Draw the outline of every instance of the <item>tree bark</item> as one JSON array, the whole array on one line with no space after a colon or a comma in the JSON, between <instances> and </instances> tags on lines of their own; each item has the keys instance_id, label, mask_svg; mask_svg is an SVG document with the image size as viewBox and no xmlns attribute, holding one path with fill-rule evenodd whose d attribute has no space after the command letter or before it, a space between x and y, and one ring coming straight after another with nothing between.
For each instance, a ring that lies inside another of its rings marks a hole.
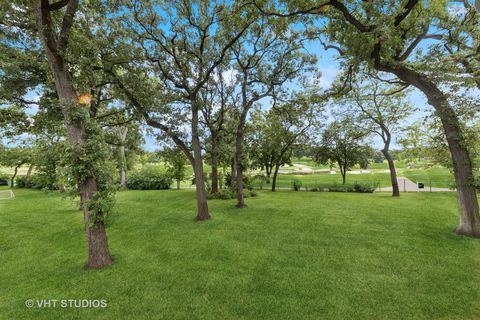
<instances>
[{"instance_id":1,"label":"tree bark","mask_svg":"<svg viewBox=\"0 0 480 320\"><path fill-rule=\"evenodd\" d=\"M120 188L121 190L125 190L127 188L126 183L126 167L125 144L126 138L128 131L128 127L126 127L122 126L122 127L117 128L117 137L119 140L119 158L120 184Z\"/></svg>"},{"instance_id":2,"label":"tree bark","mask_svg":"<svg viewBox=\"0 0 480 320\"><path fill-rule=\"evenodd\" d=\"M12 177L11 178L11 186L13 189L14 185L14 182L18 172L18 168L22 165L20 164L21 165L16 165L14 169L14 173Z\"/></svg>"},{"instance_id":3,"label":"tree bark","mask_svg":"<svg viewBox=\"0 0 480 320\"><path fill-rule=\"evenodd\" d=\"M30 165L27 172L26 177L26 184L27 188L30 187L31 183L30 181L30 177L34 167L34 164L30 164Z\"/></svg>"},{"instance_id":4,"label":"tree bark","mask_svg":"<svg viewBox=\"0 0 480 320\"><path fill-rule=\"evenodd\" d=\"M239 122L237 127L236 138L236 143L235 147L236 147L235 157L236 161L235 160L236 166L236 197L237 201L236 208L243 208L247 206L244 201L243 188L244 190L243 181L243 174L244 170L243 155L244 130L246 118L246 114L245 109L240 116Z\"/></svg>"},{"instance_id":5,"label":"tree bark","mask_svg":"<svg viewBox=\"0 0 480 320\"><path fill-rule=\"evenodd\" d=\"M275 166L272 182L272 187L271 191L274 192L276 191L276 182L279 169L280 166L279 165L275 165Z\"/></svg>"},{"instance_id":6,"label":"tree bark","mask_svg":"<svg viewBox=\"0 0 480 320\"><path fill-rule=\"evenodd\" d=\"M192 121L191 125L192 133L192 143L194 158L194 169L196 189L197 201L197 215L195 219L197 221L202 221L210 219L211 217L209 213L206 195L204 174L203 167L203 160L202 158L198 127L199 121L199 106L195 99L192 99Z\"/></svg>"},{"instance_id":7,"label":"tree bark","mask_svg":"<svg viewBox=\"0 0 480 320\"><path fill-rule=\"evenodd\" d=\"M49 66L53 74L56 90L68 132L68 138L74 149L82 150L88 137L85 130L85 123L81 120L75 119L71 119L68 108L80 108L77 101L77 96L74 90L66 62L63 57L67 43L60 42L60 40L68 39L68 34L62 34L69 31L64 29L66 24L73 24L73 16L76 10L77 1L71 0L67 8L64 19L64 25L60 39L56 38L53 33L53 23L49 7L50 5L48 0L40 0L38 4L36 13L37 25L46 54ZM109 251L107 237L104 224L100 219L95 219L93 225L90 218L90 213L86 204L90 200L94 199L97 188L97 183L94 177L85 177L78 185L80 193L81 206L84 216L84 220L88 249L88 259L84 268L100 269L111 264L112 260ZM98 217L102 216L101 211L94 214Z\"/></svg>"},{"instance_id":8,"label":"tree bark","mask_svg":"<svg viewBox=\"0 0 480 320\"><path fill-rule=\"evenodd\" d=\"M234 187L236 179L236 157L235 155L232 159L230 174L230 186Z\"/></svg>"},{"instance_id":9,"label":"tree bark","mask_svg":"<svg viewBox=\"0 0 480 320\"><path fill-rule=\"evenodd\" d=\"M338 162L339 167L342 177L342 184L345 185L346 181L346 172L347 168L343 164L339 162L339 164Z\"/></svg>"},{"instance_id":10,"label":"tree bark","mask_svg":"<svg viewBox=\"0 0 480 320\"><path fill-rule=\"evenodd\" d=\"M26 175L27 179L30 177L34 167L34 164L30 164L30 165L29 167Z\"/></svg>"},{"instance_id":11,"label":"tree bark","mask_svg":"<svg viewBox=\"0 0 480 320\"><path fill-rule=\"evenodd\" d=\"M177 190L180 190L180 180L177 180Z\"/></svg>"},{"instance_id":12,"label":"tree bark","mask_svg":"<svg viewBox=\"0 0 480 320\"><path fill-rule=\"evenodd\" d=\"M479 208L476 189L473 183L474 179L471 159L466 144L459 120L454 110L448 102L447 98L434 82L429 80L426 76L408 68L399 68L389 68L385 70L393 73L401 79L413 85L423 92L427 97L429 104L434 107L438 116L440 117L451 154L458 195L459 215L459 224L454 232L459 235L463 235L473 237L480 238L480 219Z\"/></svg>"},{"instance_id":13,"label":"tree bark","mask_svg":"<svg viewBox=\"0 0 480 320\"><path fill-rule=\"evenodd\" d=\"M388 147L385 147L382 151L388 163L392 187L392 196L394 197L398 197L401 195L400 194L397 177L396 170L393 159L389 153L389 151Z\"/></svg>"},{"instance_id":14,"label":"tree bark","mask_svg":"<svg viewBox=\"0 0 480 320\"><path fill-rule=\"evenodd\" d=\"M211 157L211 192L212 194L217 193L218 193L219 189L218 172L218 156L219 158L218 149L218 138L216 134L215 133L212 137L211 142L212 146Z\"/></svg>"}]
</instances>

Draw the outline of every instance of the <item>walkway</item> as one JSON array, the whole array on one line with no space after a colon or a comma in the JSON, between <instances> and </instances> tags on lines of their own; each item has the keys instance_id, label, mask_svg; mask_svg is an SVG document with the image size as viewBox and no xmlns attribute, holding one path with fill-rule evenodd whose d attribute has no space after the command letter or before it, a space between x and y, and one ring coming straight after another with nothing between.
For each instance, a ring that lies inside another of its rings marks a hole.
<instances>
[{"instance_id":1,"label":"walkway","mask_svg":"<svg viewBox=\"0 0 480 320\"><path fill-rule=\"evenodd\" d=\"M417 183L415 183L409 179L405 177L397 177L398 184L399 186L400 192L448 192L455 191L448 188L429 187L428 182L424 182L424 187L423 189L419 189ZM380 188L378 188L374 191L379 192L392 192L392 187L384 187Z\"/></svg>"}]
</instances>

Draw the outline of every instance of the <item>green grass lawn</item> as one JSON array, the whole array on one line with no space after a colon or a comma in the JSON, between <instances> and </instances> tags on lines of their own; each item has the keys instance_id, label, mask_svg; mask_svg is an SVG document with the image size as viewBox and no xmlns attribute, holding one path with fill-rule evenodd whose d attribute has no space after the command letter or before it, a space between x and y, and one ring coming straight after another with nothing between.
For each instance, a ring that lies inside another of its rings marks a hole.
<instances>
[{"instance_id":1,"label":"green grass lawn","mask_svg":"<svg viewBox=\"0 0 480 320\"><path fill-rule=\"evenodd\" d=\"M213 219L203 223L193 222L195 207L194 192L190 190L148 191L130 191L120 193L108 230L111 251L115 259L114 265L99 271L82 270L86 252L81 215L75 202L64 200L57 194L47 194L41 191L16 190L16 199L0 201L0 319L316 319L480 319L480 241L452 235L457 222L456 194L402 194L402 198L394 199L389 194L362 194L295 192L260 192L259 197L247 199L248 209L235 210L233 201L209 201ZM102 309L26 308L23 301L31 299L106 299L109 307Z\"/></svg>"},{"instance_id":2,"label":"green grass lawn","mask_svg":"<svg viewBox=\"0 0 480 320\"><path fill-rule=\"evenodd\" d=\"M313 174L279 174L277 178L277 187L284 188L291 188L294 180L298 180L302 181L302 187L306 187L311 188L317 186L327 186L336 184L341 185L342 183L342 178L340 173L333 174L325 173ZM346 184L352 185L356 182L361 184L372 185L378 183L382 186L390 186L390 177L389 173L379 172L371 172L373 173L357 174L347 173ZM258 188L261 184L259 180L254 180L254 186ZM263 188L266 189L271 188L271 184L263 184Z\"/></svg>"},{"instance_id":3,"label":"green grass lawn","mask_svg":"<svg viewBox=\"0 0 480 320\"><path fill-rule=\"evenodd\" d=\"M423 182L428 185L431 181L433 187L439 187L448 188L455 184L454 178L451 172L447 168L441 167L433 167L425 169L406 169L402 172L405 176L414 182Z\"/></svg>"}]
</instances>

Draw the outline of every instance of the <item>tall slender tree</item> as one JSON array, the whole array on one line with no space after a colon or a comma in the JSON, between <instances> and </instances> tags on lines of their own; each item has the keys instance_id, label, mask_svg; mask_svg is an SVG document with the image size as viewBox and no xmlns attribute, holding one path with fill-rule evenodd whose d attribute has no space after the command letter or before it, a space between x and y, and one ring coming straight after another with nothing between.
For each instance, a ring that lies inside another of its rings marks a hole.
<instances>
[{"instance_id":1,"label":"tall slender tree","mask_svg":"<svg viewBox=\"0 0 480 320\"><path fill-rule=\"evenodd\" d=\"M235 69L238 73L239 83L239 103L236 133L234 170L236 175L236 188L237 208L245 207L243 192L243 174L245 169L243 148L245 136L245 126L248 114L254 104L264 98L279 94L283 85L299 76L304 72L308 72L310 67L316 62L315 57L302 52L303 44L299 34L292 30L285 30L286 25L274 18L268 18L264 17L255 22L245 35L233 48L235 65Z\"/></svg>"},{"instance_id":2,"label":"tall slender tree","mask_svg":"<svg viewBox=\"0 0 480 320\"><path fill-rule=\"evenodd\" d=\"M370 79L361 84L357 84L346 98L341 103L346 102L347 112L352 111L358 115L358 120L373 133L380 137L383 143L383 147L381 151L388 163L392 188L392 196L396 197L400 196L396 170L394 160L390 153L390 147L393 141L393 135L399 131L401 123L413 112L413 108L407 100L403 91L405 87L388 87L380 82Z\"/></svg>"}]
</instances>

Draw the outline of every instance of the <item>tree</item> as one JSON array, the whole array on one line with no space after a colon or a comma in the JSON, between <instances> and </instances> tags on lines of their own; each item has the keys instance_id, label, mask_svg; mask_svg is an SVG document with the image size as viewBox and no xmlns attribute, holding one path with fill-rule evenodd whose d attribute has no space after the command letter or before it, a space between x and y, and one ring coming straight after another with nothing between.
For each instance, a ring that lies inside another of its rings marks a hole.
<instances>
[{"instance_id":1,"label":"tree","mask_svg":"<svg viewBox=\"0 0 480 320\"><path fill-rule=\"evenodd\" d=\"M171 176L171 177L177 181L177 189L180 189L180 182L186 178L186 171L185 167L188 163L188 160L182 151L177 147L173 148L165 148L159 152L162 157L163 157L167 164L167 168L168 172Z\"/></svg>"},{"instance_id":2,"label":"tree","mask_svg":"<svg viewBox=\"0 0 480 320\"><path fill-rule=\"evenodd\" d=\"M85 268L101 268L112 263L105 230L105 217L112 208L114 200L109 163L111 155L103 139L103 133L94 119L102 100L96 94L105 86L91 67L99 60L101 28L97 28L102 19L102 3L81 3L77 0L68 0L51 3L47 0L33 2L13 1L0 7L2 34L1 66L2 98L9 104L23 106L30 105L33 101L25 101L24 94L29 90L40 87L42 91L42 99L51 101L42 107L56 109L63 117L63 122L68 141L67 159L72 192L80 197L81 206L84 216L85 229L88 247L88 258Z\"/></svg>"},{"instance_id":3,"label":"tree","mask_svg":"<svg viewBox=\"0 0 480 320\"><path fill-rule=\"evenodd\" d=\"M303 44L298 33L292 30L285 31L285 25L276 19L263 17L254 23L241 40L233 46L235 61L235 69L238 73L239 97L238 118L236 132L234 170L236 174L236 188L237 208L245 207L243 192L243 173L246 169L243 152L244 138L245 134L244 130L248 114L255 103L268 96L278 95L281 88L287 81L293 80L304 72L309 71L309 67L315 63L315 57L302 53Z\"/></svg>"},{"instance_id":4,"label":"tree","mask_svg":"<svg viewBox=\"0 0 480 320\"><path fill-rule=\"evenodd\" d=\"M318 110L318 106L311 100L306 100L298 99L288 103L278 104L274 106L269 110L264 112L260 109L256 109L252 116L252 127L250 141L251 146L250 154L256 166L266 170L267 176L271 175L273 169L273 176L271 190L276 192L276 184L279 168L286 164L290 164L294 149L300 145L305 144L308 134L308 130L313 128L316 123L315 115Z\"/></svg>"},{"instance_id":5,"label":"tree","mask_svg":"<svg viewBox=\"0 0 480 320\"><path fill-rule=\"evenodd\" d=\"M210 134L209 139L209 144L206 151L209 156L211 165L211 188L210 192L213 194L219 192L219 175L218 170L219 164L221 143L226 134L224 125L226 116L225 115L226 112L231 109L230 100L232 98L235 87L230 78L226 80L223 74L226 71L221 68L217 68L216 77L210 79L202 93L203 100L205 106L202 110L202 122Z\"/></svg>"},{"instance_id":6,"label":"tree","mask_svg":"<svg viewBox=\"0 0 480 320\"><path fill-rule=\"evenodd\" d=\"M127 172L129 168L129 159L131 160L140 150L143 139L140 130L138 122L136 122L134 116L126 114L120 111L114 117L110 117L106 122L102 124L106 131L106 142L112 146L112 150L114 157L116 160L117 168L119 173L120 189L125 190L126 188Z\"/></svg>"},{"instance_id":7,"label":"tree","mask_svg":"<svg viewBox=\"0 0 480 320\"><path fill-rule=\"evenodd\" d=\"M439 46L427 42L449 37L452 26L447 24L447 29L440 29L437 22L450 14L447 0L429 1L412 0L397 2L393 1L387 2L379 0L370 1L356 0L347 2L336 0L327 0L319 3L307 0L288 4L286 12L273 11L274 5L267 6L262 3L252 2L264 13L285 17L310 15L312 17L321 17L328 25L315 21L312 25L311 32L319 35L320 40L326 49L335 49L351 70L363 64L370 68L391 74L398 78L399 82L413 86L423 93L441 121L452 159L455 179L458 190L459 224L455 230L456 234L480 238L480 215L476 189L474 184L472 161L465 139L465 134L459 121L458 115L448 99L448 95L442 86L451 81L452 73L456 79L463 78L463 72L455 72L447 74L443 77L437 74L441 66L435 58ZM466 44L475 43L476 36L472 37L466 39ZM455 54L450 54L451 61L455 59ZM321 35L327 33L327 39ZM318 29L318 25L326 26Z\"/></svg>"},{"instance_id":8,"label":"tree","mask_svg":"<svg viewBox=\"0 0 480 320\"><path fill-rule=\"evenodd\" d=\"M208 1L198 3L194 1L174 1L165 3L158 1L130 1L125 9L120 9L121 13L127 11L126 17L128 32L132 32L136 47L142 49L144 61L139 63L148 69L146 79L142 84L148 86L153 75L157 78L156 85L162 87L164 92L168 92L163 100L162 105L170 105L175 115L170 115L184 119L187 115L190 129L191 149L178 133L180 130L162 122L155 118L144 105L145 100L138 97L139 92L132 91L121 78L121 74L125 69L113 72L118 84L132 103L144 117L147 124L164 131L185 153L194 168L197 198L197 221L202 221L210 218L207 201L203 172L203 161L199 127L199 115L205 106L201 98L201 92L215 71L227 58L233 45L240 39L252 22L247 11L234 4ZM158 7L162 8L168 19L157 11ZM139 76L133 76L128 80L137 79ZM166 101L167 95L170 100Z\"/></svg>"},{"instance_id":9,"label":"tree","mask_svg":"<svg viewBox=\"0 0 480 320\"><path fill-rule=\"evenodd\" d=\"M428 151L427 153L428 145L429 135L436 135L428 129L431 128L423 121L417 121L403 129L401 138L397 141L402 147L402 152L403 158L407 161L409 161L412 165L421 161L426 161L428 158Z\"/></svg>"},{"instance_id":10,"label":"tree","mask_svg":"<svg viewBox=\"0 0 480 320\"><path fill-rule=\"evenodd\" d=\"M0 164L4 165L4 166L13 168L14 172L10 179L10 184L13 188L17 174L20 167L26 164L32 163L33 153L33 149L26 147L14 147L12 148L5 148L0 154Z\"/></svg>"},{"instance_id":11,"label":"tree","mask_svg":"<svg viewBox=\"0 0 480 320\"><path fill-rule=\"evenodd\" d=\"M406 99L403 91L404 87L398 88L387 87L379 81L371 81L363 85L361 83L354 88L346 99L348 104L347 108L352 108L356 113L360 113L358 121L366 125L371 132L379 136L382 140L384 145L381 151L388 163L392 188L392 195L396 197L400 196L395 166L393 158L390 153L390 146L393 139L392 135L400 129L399 127L402 121L406 119L412 112L413 108Z\"/></svg>"},{"instance_id":12,"label":"tree","mask_svg":"<svg viewBox=\"0 0 480 320\"><path fill-rule=\"evenodd\" d=\"M336 163L339 167L342 178L342 183L346 184L346 174L354 165L358 164L365 168L368 163L370 154L370 148L362 143L367 133L364 129L360 128L350 118L345 118L330 123L324 132L319 146L314 150L314 160L321 164L326 164L330 162Z\"/></svg>"}]
</instances>

